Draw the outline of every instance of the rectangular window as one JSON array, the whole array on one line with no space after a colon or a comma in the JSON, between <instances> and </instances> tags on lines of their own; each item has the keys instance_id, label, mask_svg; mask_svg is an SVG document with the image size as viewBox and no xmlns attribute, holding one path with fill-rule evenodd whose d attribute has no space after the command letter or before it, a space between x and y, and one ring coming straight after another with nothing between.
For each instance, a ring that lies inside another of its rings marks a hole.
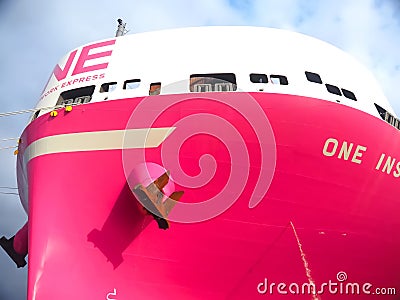
<instances>
[{"instance_id":1,"label":"rectangular window","mask_svg":"<svg viewBox=\"0 0 400 300\"><path fill-rule=\"evenodd\" d=\"M149 95L159 95L161 90L161 82L150 83Z\"/></svg>"},{"instance_id":2,"label":"rectangular window","mask_svg":"<svg viewBox=\"0 0 400 300\"><path fill-rule=\"evenodd\" d=\"M105 83L101 85L100 92L102 93L107 92L111 92L115 90L117 86L117 82L108 82L110 83Z\"/></svg>"},{"instance_id":3,"label":"rectangular window","mask_svg":"<svg viewBox=\"0 0 400 300\"><path fill-rule=\"evenodd\" d=\"M135 89L139 87L140 85L141 80L139 79L134 79L130 80L126 80L124 83L123 88L124 90Z\"/></svg>"},{"instance_id":4,"label":"rectangular window","mask_svg":"<svg viewBox=\"0 0 400 300\"><path fill-rule=\"evenodd\" d=\"M192 74L190 77L190 92L202 92L223 91L235 91L237 88L236 82L236 78L235 74L231 73L212 73L208 74Z\"/></svg>"},{"instance_id":5,"label":"rectangular window","mask_svg":"<svg viewBox=\"0 0 400 300\"><path fill-rule=\"evenodd\" d=\"M91 85L93 86L89 86L70 90L62 92L60 95L56 105L77 104L90 102L90 101L95 89L95 85ZM86 98L85 102L82 102L82 96L85 100Z\"/></svg>"},{"instance_id":6,"label":"rectangular window","mask_svg":"<svg viewBox=\"0 0 400 300\"><path fill-rule=\"evenodd\" d=\"M308 81L320 84L322 84L322 80L319 74L311 72L305 71L305 75L306 75Z\"/></svg>"},{"instance_id":7,"label":"rectangular window","mask_svg":"<svg viewBox=\"0 0 400 300\"><path fill-rule=\"evenodd\" d=\"M262 74L252 73L250 75L250 81L254 83L268 83L268 78L266 74Z\"/></svg>"},{"instance_id":8,"label":"rectangular window","mask_svg":"<svg viewBox=\"0 0 400 300\"><path fill-rule=\"evenodd\" d=\"M288 85L288 81L286 76L280 75L270 75L271 82L274 84L287 85Z\"/></svg>"},{"instance_id":9,"label":"rectangular window","mask_svg":"<svg viewBox=\"0 0 400 300\"><path fill-rule=\"evenodd\" d=\"M347 98L352 100L357 101L356 97L354 93L348 90L342 88L341 90L342 90L343 95Z\"/></svg>"},{"instance_id":10,"label":"rectangular window","mask_svg":"<svg viewBox=\"0 0 400 300\"><path fill-rule=\"evenodd\" d=\"M342 94L339 88L336 86L328 84L325 84L327 91L333 94L335 94L341 96Z\"/></svg>"}]
</instances>

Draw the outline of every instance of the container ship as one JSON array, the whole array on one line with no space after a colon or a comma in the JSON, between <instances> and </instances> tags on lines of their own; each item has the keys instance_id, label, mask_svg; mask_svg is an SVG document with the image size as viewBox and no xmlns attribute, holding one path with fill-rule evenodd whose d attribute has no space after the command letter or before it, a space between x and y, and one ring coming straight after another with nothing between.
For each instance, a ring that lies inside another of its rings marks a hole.
<instances>
[{"instance_id":1,"label":"container ship","mask_svg":"<svg viewBox=\"0 0 400 300\"><path fill-rule=\"evenodd\" d=\"M124 35L124 24L120 19L117 37L86 44L69 52L56 65L43 91L30 121L20 137L17 153L17 178L21 202L28 216L28 223L13 237L2 237L0 244L20 268L28 259L28 300L79 299L327 299L359 298L397 299L400 288L400 199L400 123L371 72L343 51L325 42L302 34L279 29L237 26L186 28Z\"/></svg>"}]
</instances>

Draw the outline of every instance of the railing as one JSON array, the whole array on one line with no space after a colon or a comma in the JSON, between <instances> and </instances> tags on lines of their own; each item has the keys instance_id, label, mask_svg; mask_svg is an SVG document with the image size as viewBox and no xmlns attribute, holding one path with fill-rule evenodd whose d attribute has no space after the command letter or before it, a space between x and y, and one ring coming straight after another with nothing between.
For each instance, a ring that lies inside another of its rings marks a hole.
<instances>
[{"instance_id":1,"label":"railing","mask_svg":"<svg viewBox=\"0 0 400 300\"><path fill-rule=\"evenodd\" d=\"M400 130L400 120L397 118L380 106L378 104L374 103L377 110L382 119L391 125Z\"/></svg>"},{"instance_id":2,"label":"railing","mask_svg":"<svg viewBox=\"0 0 400 300\"><path fill-rule=\"evenodd\" d=\"M385 115L385 116L384 120L393 126L400 130L400 120L395 117L388 112L386 110Z\"/></svg>"}]
</instances>

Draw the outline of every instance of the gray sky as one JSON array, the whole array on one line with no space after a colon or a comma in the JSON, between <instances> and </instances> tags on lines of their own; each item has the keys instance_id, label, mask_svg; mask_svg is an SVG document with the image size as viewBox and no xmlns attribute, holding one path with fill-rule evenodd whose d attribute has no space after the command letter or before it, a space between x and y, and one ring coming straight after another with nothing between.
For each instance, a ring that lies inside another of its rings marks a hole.
<instances>
[{"instance_id":1,"label":"gray sky","mask_svg":"<svg viewBox=\"0 0 400 300\"><path fill-rule=\"evenodd\" d=\"M396 89L400 81L400 2L396 0L247 0L148 0L144 1L134 0L94 1L70 0L65 2L50 0L0 0L0 35L2 40L0 50L0 79L1 103L0 112L20 110L34 107L51 71L60 58L71 49L89 42L114 36L116 28L116 18L123 18L127 23L131 33L170 28L207 25L249 25L282 28L304 33L331 43L351 54L374 73L396 113L400 116L400 98ZM0 299L26 299L26 284L27 268L18 271L1 250L0 253ZM0 235L12 236L27 219L16 196L0 194ZM15 160L12 150L0 150L0 186L16 187ZM0 118L0 139L19 136L26 124L28 116ZM12 146L16 143L0 141L0 147ZM0 192L10 191L0 188Z\"/></svg>"}]
</instances>

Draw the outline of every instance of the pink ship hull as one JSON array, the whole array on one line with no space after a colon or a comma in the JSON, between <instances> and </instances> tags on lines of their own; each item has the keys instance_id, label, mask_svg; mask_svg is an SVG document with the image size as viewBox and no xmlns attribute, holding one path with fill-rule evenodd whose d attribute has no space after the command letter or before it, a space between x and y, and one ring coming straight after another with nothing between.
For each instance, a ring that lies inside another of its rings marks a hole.
<instances>
[{"instance_id":1,"label":"pink ship hull","mask_svg":"<svg viewBox=\"0 0 400 300\"><path fill-rule=\"evenodd\" d=\"M177 127L165 142L173 141L180 127L178 121L189 115L207 113L219 116L233 124L243 138L249 154L249 171L245 178L245 188L233 205L220 215L202 222L188 223L171 222L169 230L161 230L151 216L143 214L126 180L122 156L129 157L129 167L141 164L143 149L82 151L41 155L28 162L29 202L29 218L30 222L28 299L216 299L293 298L286 286L287 295L280 294L276 288L279 283L292 284L315 283L317 287L330 281L338 283L337 274L344 271L348 278L341 283L371 283L371 294L378 288L396 288L400 293L400 240L396 234L400 232L399 201L400 188L395 161L393 169L389 174L376 166L382 153L399 158L400 132L375 117L345 106L321 100L289 95L254 93L254 97L268 118L272 128L276 145L276 165L271 184L259 204L249 209L249 203L264 167L260 158L263 146L257 145L257 135L245 118L220 103L206 100L212 94L178 104L158 118L151 127ZM45 115L32 122L23 133L20 153L33 142L44 137L70 133L125 129L133 110L141 99L137 98L76 106L71 113L60 112L56 118ZM158 147L145 149L145 161L164 166L164 157L179 157L180 167L193 177L200 172L199 159L203 154L212 154L217 169L212 180L203 186L188 188L175 183L176 190L184 190L183 203L204 201L218 194L228 180L230 169L230 153L217 138L199 134L187 140L180 149ZM331 149L333 144L326 143L329 138L354 144L348 159ZM339 291L335 294L326 290L319 296L296 294L296 299L330 299L355 298ZM153 97L155 103L165 101L171 95ZM262 293L266 281L277 285ZM363 155L353 156L357 145L364 146L358 150ZM172 178L181 170L170 168ZM240 99L241 93L235 93L236 99ZM397 299L386 294L385 299Z\"/></svg>"}]
</instances>

